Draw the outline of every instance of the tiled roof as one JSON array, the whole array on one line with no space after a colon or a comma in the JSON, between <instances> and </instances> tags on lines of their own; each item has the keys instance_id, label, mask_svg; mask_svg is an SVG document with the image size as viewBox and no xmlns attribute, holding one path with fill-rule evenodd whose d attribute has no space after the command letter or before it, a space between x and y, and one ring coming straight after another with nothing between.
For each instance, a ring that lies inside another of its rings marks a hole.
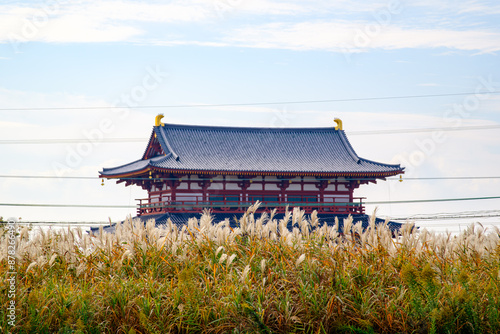
<instances>
[{"instance_id":1,"label":"tiled roof","mask_svg":"<svg viewBox=\"0 0 500 334\"><path fill-rule=\"evenodd\" d=\"M141 171L149 167L160 169L174 170L258 173L309 173L332 174L372 174L388 176L402 173L403 169L400 165L392 165L380 163L361 158L353 150L343 130L333 128L256 128L193 126L166 124L162 126L156 126L153 130L166 155L133 162L126 165L113 168L105 168L101 174L105 176L122 175Z\"/></svg>"},{"instance_id":2,"label":"tiled roof","mask_svg":"<svg viewBox=\"0 0 500 334\"><path fill-rule=\"evenodd\" d=\"M146 222L150 219L155 219L156 225L166 224L169 218L176 225L181 226L187 223L190 218L195 217L199 219L201 218L201 214L191 213L166 213L161 215L147 216L142 216L136 217ZM228 219L230 223L230 227L233 228L239 227L239 223L237 221L243 214L213 213L211 213L213 219L213 223L216 224L225 220ZM339 222L339 227L343 228L344 219L348 219L349 215L337 214L317 214L320 224L326 224L332 227L335 223L335 218L338 218ZM363 228L367 228L369 226L370 216L365 214L350 215L353 217L353 225L361 221ZM403 224L401 223L392 221L388 221L388 226L392 231L399 230ZM375 225L385 224L385 220L380 218L375 218ZM284 218L284 214L276 214L273 219L280 220ZM290 231L293 230L293 224L290 219L287 226ZM261 214L257 213L255 215L255 220L259 219ZM307 219L309 219L311 215L306 215Z\"/></svg>"},{"instance_id":3,"label":"tiled roof","mask_svg":"<svg viewBox=\"0 0 500 334\"><path fill-rule=\"evenodd\" d=\"M195 218L200 219L201 213L165 213L163 214L134 217L136 219L140 219L145 223L151 219L155 219L156 227L167 224L169 218L175 226L176 225L180 227L186 224L190 218L197 217ZM318 214L320 224L326 224L329 226L334 226L335 222L335 217L337 217L339 221L339 225L340 231L343 227L344 219L348 219L348 215ZM239 226L235 219L240 219L242 214L234 215L236 214L212 213L214 225L225 220L225 219L229 219L231 229ZM366 228L369 226L370 215L362 215L352 215L354 224L361 222L363 227ZM387 225L392 231L396 231L400 229L403 224L398 222L389 221ZM106 232L112 233L116 230L114 226L105 226L103 230ZM375 223L377 225L385 223L385 220L376 217ZM279 220L283 219L284 214L276 214L273 219ZM292 222L289 220L287 227L290 231L293 229ZM99 233L99 228L91 228L91 231L95 234ZM255 213L255 220L259 219L261 214Z\"/></svg>"}]
</instances>

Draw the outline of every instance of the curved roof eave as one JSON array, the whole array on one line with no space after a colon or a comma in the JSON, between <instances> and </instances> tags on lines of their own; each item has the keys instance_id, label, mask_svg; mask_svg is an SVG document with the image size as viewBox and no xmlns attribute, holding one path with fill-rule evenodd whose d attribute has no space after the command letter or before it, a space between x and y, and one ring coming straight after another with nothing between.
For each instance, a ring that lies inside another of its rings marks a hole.
<instances>
[{"instance_id":1,"label":"curved roof eave","mask_svg":"<svg viewBox=\"0 0 500 334\"><path fill-rule=\"evenodd\" d=\"M170 154L164 156L158 156L150 159L144 160L140 159L127 164L115 167L109 168L105 168L99 173L101 177L119 177L123 175L128 175L132 174L134 175L139 174L152 168L154 163L170 157Z\"/></svg>"},{"instance_id":2,"label":"curved roof eave","mask_svg":"<svg viewBox=\"0 0 500 334\"><path fill-rule=\"evenodd\" d=\"M301 172L265 171L233 171L229 170L225 171L219 170L194 170L176 169L156 167L151 165L149 165L142 169L131 172L118 174L100 174L104 177L119 178L142 174L151 170L162 172L178 174L205 174L228 175L241 175L264 176L286 176L290 177L307 176L343 177L361 177L384 178L404 173L400 170L381 172L317 172L313 171L309 172Z\"/></svg>"}]
</instances>

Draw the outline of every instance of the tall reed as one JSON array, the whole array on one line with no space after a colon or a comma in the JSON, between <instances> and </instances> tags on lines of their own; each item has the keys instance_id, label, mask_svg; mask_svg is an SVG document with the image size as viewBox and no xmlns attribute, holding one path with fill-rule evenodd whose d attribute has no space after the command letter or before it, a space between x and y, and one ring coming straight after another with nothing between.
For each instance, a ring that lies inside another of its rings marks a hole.
<instances>
[{"instance_id":1,"label":"tall reed","mask_svg":"<svg viewBox=\"0 0 500 334\"><path fill-rule=\"evenodd\" d=\"M191 218L186 225L178 226L170 222L157 228L153 220L144 224L129 218L111 234L103 232L91 236L80 229L68 229L30 234L24 226L17 237L17 324L12 329L7 322L7 281L0 282L0 325L2 332L31 333L203 333L247 332L276 333L300 332L323 333L408 333L412 332L457 333L499 332L500 324L500 247L498 230L488 231L478 224L455 236L416 230L412 224L405 224L395 237L385 223L376 227L374 215L365 229L351 217L345 220L340 231L338 220L334 226L323 225L314 214L308 219L298 207L290 211L280 220L274 219L274 213L255 219L256 206L251 206L239 220L239 228L230 228L229 221L215 222L208 211L199 219ZM3 274L8 271L6 234L0 235L0 269ZM293 229L287 230L288 222L293 221Z\"/></svg>"}]
</instances>

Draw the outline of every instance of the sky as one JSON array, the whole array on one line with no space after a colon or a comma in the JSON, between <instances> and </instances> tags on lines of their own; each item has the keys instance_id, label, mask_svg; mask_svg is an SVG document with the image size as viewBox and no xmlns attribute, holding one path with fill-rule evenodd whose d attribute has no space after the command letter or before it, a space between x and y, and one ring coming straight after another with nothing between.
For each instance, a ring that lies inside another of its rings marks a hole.
<instances>
[{"instance_id":1,"label":"sky","mask_svg":"<svg viewBox=\"0 0 500 334\"><path fill-rule=\"evenodd\" d=\"M370 202L488 197L500 196L500 178L471 179L467 177L500 177L500 4L495 1L442 1L244 0L184 0L162 1L86 0L6 1L0 5L0 217L21 217L23 221L118 221L135 212L135 208L87 208L15 206L6 204L62 204L135 206L136 199L148 196L143 190L97 179L67 179L72 176L96 177L103 167L113 167L139 159L144 151L157 114L164 113L166 123L209 125L271 127L334 127L333 118L340 118L351 143L360 157L387 163L401 163L406 169L403 183L394 179L363 186L354 193ZM377 206L379 216L398 218L441 214L500 215L500 199L469 201L366 204L369 213ZM500 217L425 221L430 228L455 230L475 221L499 225ZM55 178L15 178L11 176L51 176Z\"/></svg>"}]
</instances>

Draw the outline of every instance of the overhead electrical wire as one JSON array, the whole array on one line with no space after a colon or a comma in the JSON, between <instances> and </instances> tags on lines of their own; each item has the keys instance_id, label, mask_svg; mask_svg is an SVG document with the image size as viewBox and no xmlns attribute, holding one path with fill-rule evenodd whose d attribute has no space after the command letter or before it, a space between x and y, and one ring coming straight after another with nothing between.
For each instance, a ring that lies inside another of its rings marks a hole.
<instances>
[{"instance_id":1,"label":"overhead electrical wire","mask_svg":"<svg viewBox=\"0 0 500 334\"><path fill-rule=\"evenodd\" d=\"M99 177L95 176L94 177L90 176L53 176L47 175L49 176L39 175L0 175L0 178L11 178L32 179L73 179L92 180L96 180L100 179ZM140 178L135 178L138 179Z\"/></svg>"},{"instance_id":2,"label":"overhead electrical wire","mask_svg":"<svg viewBox=\"0 0 500 334\"><path fill-rule=\"evenodd\" d=\"M483 130L500 129L500 125L483 125L481 126L473 126L451 127L444 127L424 128L402 129L397 129L365 131L346 131L350 135L376 135L385 134L418 133L426 132L453 131L476 130Z\"/></svg>"},{"instance_id":3,"label":"overhead electrical wire","mask_svg":"<svg viewBox=\"0 0 500 334\"><path fill-rule=\"evenodd\" d=\"M391 178L387 178L387 181L399 181L426 180L477 180L500 179L500 176L459 176L455 177L425 177ZM78 176L34 175L0 175L0 178L37 179L60 179L93 180L99 180L103 177L95 176ZM107 181L130 180L144 180L144 178L138 177L121 177L123 178L109 179ZM158 181L178 180L180 178L153 178L153 180ZM346 180L364 180L364 178L347 177ZM252 178L241 178L237 180L255 180ZM332 180L331 179L317 179L320 180Z\"/></svg>"},{"instance_id":4,"label":"overhead electrical wire","mask_svg":"<svg viewBox=\"0 0 500 334\"><path fill-rule=\"evenodd\" d=\"M18 140L14 139L8 139L0 140L0 144L61 144L84 143L84 142L93 143L115 143L138 142L145 142L150 138L105 138L97 140L92 140L85 138L79 138L81 139L73 138L47 139L42 138L44 139L22 139Z\"/></svg>"},{"instance_id":5,"label":"overhead electrical wire","mask_svg":"<svg viewBox=\"0 0 500 334\"><path fill-rule=\"evenodd\" d=\"M458 215L440 216L436 216L408 217L402 217L388 218L389 220L393 220L397 221L406 220L417 221L421 220L426 221L431 221L448 220L477 218L499 218L500 214L493 214L491 215Z\"/></svg>"},{"instance_id":6,"label":"overhead electrical wire","mask_svg":"<svg viewBox=\"0 0 500 334\"><path fill-rule=\"evenodd\" d=\"M386 201L379 201L363 202L363 204L368 205L391 204L403 204L418 203L441 202L445 202L466 201L481 200L500 199L500 196L489 196L485 197L477 197L457 198L435 199L412 200L408 200Z\"/></svg>"},{"instance_id":7,"label":"overhead electrical wire","mask_svg":"<svg viewBox=\"0 0 500 334\"><path fill-rule=\"evenodd\" d=\"M136 208L136 206L126 205L105 205L83 204L45 204L35 203L37 204L29 203L0 203L0 206L23 207L56 207L61 208L65 207L78 208Z\"/></svg>"},{"instance_id":8,"label":"overhead electrical wire","mask_svg":"<svg viewBox=\"0 0 500 334\"><path fill-rule=\"evenodd\" d=\"M442 202L463 201L472 201L483 200L500 199L500 196L489 196L485 197L479 197L457 198L434 199L414 200L386 201L379 201L365 202L362 204L369 205L401 204L420 203ZM0 206L23 207L59 207L92 208L137 208L137 206L125 205L105 205L83 204L51 204L29 203L0 203ZM314 206L319 206L319 203L308 203L309 205ZM288 204L284 203L283 206Z\"/></svg>"},{"instance_id":9,"label":"overhead electrical wire","mask_svg":"<svg viewBox=\"0 0 500 334\"><path fill-rule=\"evenodd\" d=\"M403 177L402 179L403 181L410 180L472 180L491 179L500 179L500 176L474 176L466 177L468 176L462 177L459 176L455 177L408 177ZM389 181L402 181L399 179L391 178L393 179L386 179Z\"/></svg>"},{"instance_id":10,"label":"overhead electrical wire","mask_svg":"<svg viewBox=\"0 0 500 334\"><path fill-rule=\"evenodd\" d=\"M422 214L416 215L412 215L405 217L384 216L380 216L377 218L386 219L393 221L409 221L413 222L418 221L425 221L425 228L436 223L431 223L434 221L465 219L478 218L500 218L500 210L481 210L479 211L453 212L454 213L438 213L423 215ZM60 226L64 226L92 224L108 224L110 221L102 222L94 222L86 221L82 222L54 221L30 221L29 224L57 224ZM28 223L19 221L18 223ZM488 221L488 225L493 223ZM442 223L438 223L436 224L442 225Z\"/></svg>"},{"instance_id":11,"label":"overhead electrical wire","mask_svg":"<svg viewBox=\"0 0 500 334\"><path fill-rule=\"evenodd\" d=\"M310 100L294 101L263 102L245 103L233 103L211 104L197 104L175 105L162 105L140 106L134 106L129 108L133 109L184 108L224 107L233 106L249 106L270 105L293 104L331 103L338 102L372 101L377 100L389 100L404 99L421 98L444 97L457 96L476 95L499 94L500 91L493 91L489 92L473 92L453 93L435 94L413 95L392 96L378 97L347 98L339 99ZM124 106L90 106L88 107L52 107L0 108L0 111L30 111L65 110L91 110L114 109L124 109L128 107Z\"/></svg>"},{"instance_id":12,"label":"overhead electrical wire","mask_svg":"<svg viewBox=\"0 0 500 334\"><path fill-rule=\"evenodd\" d=\"M500 179L500 176L454 176L450 177L408 177L398 178L394 177L390 178L387 178L387 181L402 181L425 180L477 180ZM99 180L103 177L95 176L67 176L45 175L0 175L0 178L37 179L59 179L92 180ZM109 179L107 181L130 180L144 180L144 178L136 177L121 177L123 178ZM153 180L158 181L178 180L180 178L153 178ZM361 180L365 180L364 178L348 177L345 179L354 181ZM241 178L237 180L255 180L252 178ZM320 180L332 180L331 179L317 179Z\"/></svg>"},{"instance_id":13,"label":"overhead electrical wire","mask_svg":"<svg viewBox=\"0 0 500 334\"><path fill-rule=\"evenodd\" d=\"M393 220L416 220L414 221L423 220L443 220L454 219L477 218L495 218L500 217L500 210L477 210L473 211L452 212L424 214L417 214L404 217L387 216L388 219Z\"/></svg>"},{"instance_id":14,"label":"overhead electrical wire","mask_svg":"<svg viewBox=\"0 0 500 334\"><path fill-rule=\"evenodd\" d=\"M146 142L149 138L104 138L97 140L85 138L77 138L41 139L22 139L18 140L14 139L6 139L0 140L0 144L8 145L17 144L62 144L83 143L87 142L92 143L113 143ZM348 131L348 135L375 135L417 133L430 132L447 131L445 132L453 131L484 130L500 129L500 125L484 125L480 126L471 126L453 127L431 128L396 129L382 130L352 131Z\"/></svg>"}]
</instances>

